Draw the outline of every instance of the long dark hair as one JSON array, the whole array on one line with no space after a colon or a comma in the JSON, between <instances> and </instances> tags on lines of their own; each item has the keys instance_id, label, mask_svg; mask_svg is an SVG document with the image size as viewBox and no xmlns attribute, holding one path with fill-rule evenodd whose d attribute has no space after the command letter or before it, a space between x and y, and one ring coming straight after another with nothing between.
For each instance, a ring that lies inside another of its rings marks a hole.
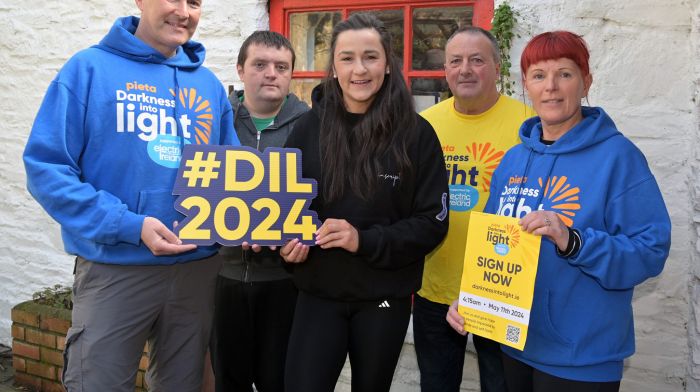
<instances>
[{"instance_id":1,"label":"long dark hair","mask_svg":"<svg viewBox=\"0 0 700 392\"><path fill-rule=\"evenodd\" d=\"M322 83L323 95L321 110L321 127L320 142L324 184L323 193L326 201L332 201L339 198L344 192L347 179L353 193L364 200L369 200L374 193L378 183L378 176L385 170L397 170L401 180L411 173L411 163L408 157L407 146L414 132L416 121L413 99L408 90L401 72L400 63L393 55L390 35L380 20L370 14L358 13L335 25L331 40L330 58L325 79ZM386 57L389 71L369 108L357 123L353 125L348 122L347 113L343 101L343 93L337 80L333 78L333 59L339 34L347 30L373 29L378 32ZM394 161L397 167L383 167L382 162L382 161Z\"/></svg>"}]
</instances>

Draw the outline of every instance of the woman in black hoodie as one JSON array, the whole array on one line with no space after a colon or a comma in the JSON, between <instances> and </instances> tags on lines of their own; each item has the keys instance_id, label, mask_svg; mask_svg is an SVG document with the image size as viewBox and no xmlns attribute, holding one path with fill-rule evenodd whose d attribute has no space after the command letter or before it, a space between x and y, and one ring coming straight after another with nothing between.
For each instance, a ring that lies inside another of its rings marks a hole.
<instances>
[{"instance_id":1,"label":"woman in black hoodie","mask_svg":"<svg viewBox=\"0 0 700 392\"><path fill-rule=\"evenodd\" d=\"M424 257L443 239L448 227L448 187L441 147L432 127L415 112L413 101L402 76L399 61L392 57L391 38L381 22L369 14L354 14L348 20L338 23L333 30L327 79L314 89L312 110L298 120L285 146L301 149L303 156L303 178L315 178L319 185L319 196L310 204L323 223L316 233L316 246L308 247L294 240L285 245L280 252L285 261L294 264L294 280L300 290L288 350L285 374L286 392L332 392L348 353L352 364L352 391L388 391L404 339L411 310L411 294L420 288Z\"/></svg>"}]
</instances>

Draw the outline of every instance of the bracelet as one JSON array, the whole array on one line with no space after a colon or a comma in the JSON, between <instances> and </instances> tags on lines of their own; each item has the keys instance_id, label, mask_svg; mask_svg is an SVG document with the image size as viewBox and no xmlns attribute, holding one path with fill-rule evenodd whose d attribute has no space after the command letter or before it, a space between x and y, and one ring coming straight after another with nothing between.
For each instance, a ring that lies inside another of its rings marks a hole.
<instances>
[{"instance_id":1,"label":"bracelet","mask_svg":"<svg viewBox=\"0 0 700 392\"><path fill-rule=\"evenodd\" d=\"M581 247L582 243L581 239L580 234L577 230L567 227L569 235L568 243L566 248L564 251L560 251L558 247L555 247L557 255L564 258L569 258L578 253Z\"/></svg>"}]
</instances>

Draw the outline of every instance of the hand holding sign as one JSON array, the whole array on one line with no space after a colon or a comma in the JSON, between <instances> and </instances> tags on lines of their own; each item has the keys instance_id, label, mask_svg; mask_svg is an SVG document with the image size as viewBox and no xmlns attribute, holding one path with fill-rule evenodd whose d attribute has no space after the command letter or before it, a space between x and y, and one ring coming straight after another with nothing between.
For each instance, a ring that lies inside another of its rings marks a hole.
<instances>
[{"instance_id":1,"label":"hand holding sign","mask_svg":"<svg viewBox=\"0 0 700 392\"><path fill-rule=\"evenodd\" d=\"M146 217L143 223L141 233L141 240L155 256L166 255L172 255L189 251L197 247L192 244L182 244L182 241L161 222L157 219L152 217Z\"/></svg>"},{"instance_id":2,"label":"hand holding sign","mask_svg":"<svg viewBox=\"0 0 700 392\"><path fill-rule=\"evenodd\" d=\"M341 248L353 253L358 251L359 246L359 235L356 228L344 219L326 219L323 224L316 234L317 238L316 244L325 249L336 247Z\"/></svg>"},{"instance_id":3,"label":"hand holding sign","mask_svg":"<svg viewBox=\"0 0 700 392\"><path fill-rule=\"evenodd\" d=\"M313 245L313 237L319 225L316 213L307 209L311 201L317 194L317 184L313 179L300 179L301 167L300 151L295 149L269 148L263 153L248 147L185 145L173 193L181 196L176 201L175 208L187 216L175 230L184 244L210 245L216 242L229 246L240 245L244 242L259 245L280 245L291 239L298 238L302 244Z\"/></svg>"}]
</instances>

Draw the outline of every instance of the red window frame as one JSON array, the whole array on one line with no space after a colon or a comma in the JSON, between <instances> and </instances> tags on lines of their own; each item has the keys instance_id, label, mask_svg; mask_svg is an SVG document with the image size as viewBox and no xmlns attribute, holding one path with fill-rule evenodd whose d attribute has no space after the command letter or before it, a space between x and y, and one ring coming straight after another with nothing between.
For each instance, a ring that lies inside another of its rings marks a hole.
<instances>
[{"instance_id":1,"label":"red window frame","mask_svg":"<svg viewBox=\"0 0 700 392\"><path fill-rule=\"evenodd\" d=\"M290 13L299 12L330 11L340 11L343 20L348 18L350 11L360 10L402 9L404 13L404 50L403 72L406 83L410 85L410 80L416 78L437 78L444 77L444 70L410 70L413 53L412 44L413 40L412 17L414 8L448 6L466 6L471 5L473 9L472 25L478 26L490 31L494 10L494 0L427 0L413 1L407 0L403 1L391 0L356 0L352 2L352 6L348 6L348 0L270 0L270 30L278 32L289 38L290 33L289 19ZM293 78L322 78L326 76L324 71L293 71Z\"/></svg>"}]
</instances>

